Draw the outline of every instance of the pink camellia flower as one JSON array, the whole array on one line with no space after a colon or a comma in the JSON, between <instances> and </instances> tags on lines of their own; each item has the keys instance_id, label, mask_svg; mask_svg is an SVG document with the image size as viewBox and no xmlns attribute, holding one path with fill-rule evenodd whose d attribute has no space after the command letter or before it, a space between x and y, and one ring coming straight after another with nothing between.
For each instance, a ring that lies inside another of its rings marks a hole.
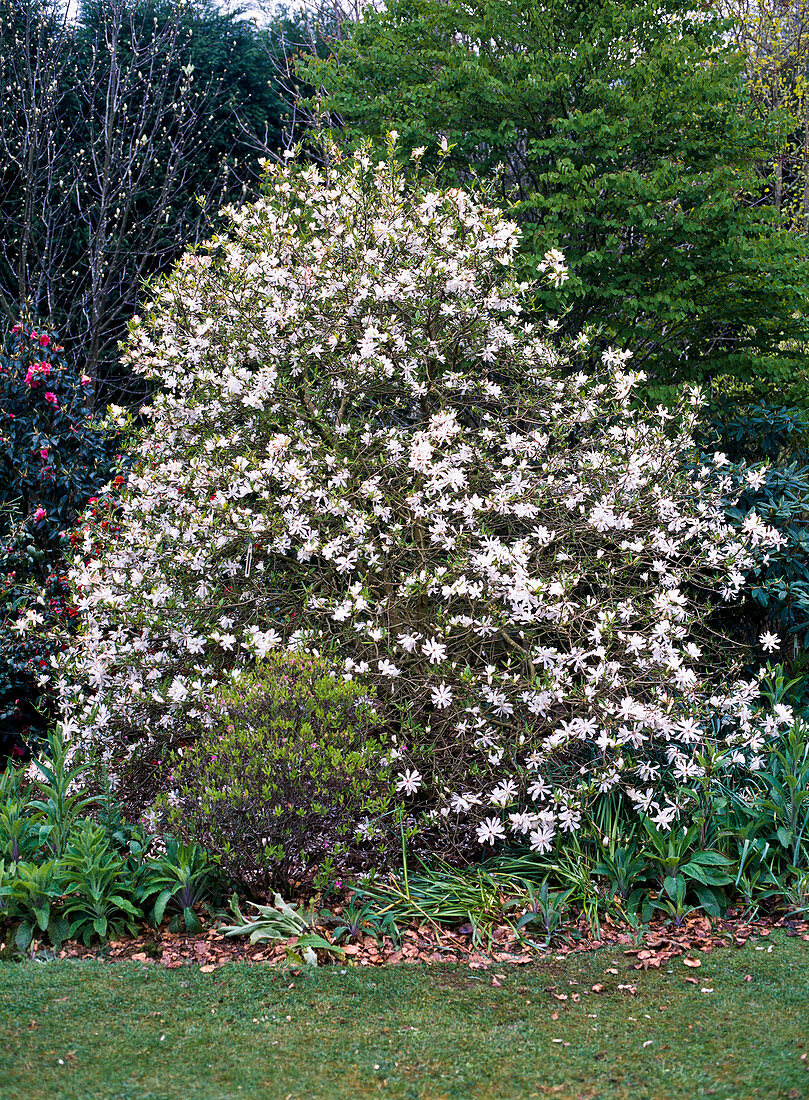
<instances>
[{"instance_id":1,"label":"pink camellia flower","mask_svg":"<svg viewBox=\"0 0 809 1100\"><path fill-rule=\"evenodd\" d=\"M83 386L89 385L92 381L91 377L85 374L80 375L80 384Z\"/></svg>"},{"instance_id":2,"label":"pink camellia flower","mask_svg":"<svg viewBox=\"0 0 809 1100\"><path fill-rule=\"evenodd\" d=\"M46 518L47 514L46 510L40 507L35 512L34 516L35 522L39 522L45 518Z\"/></svg>"},{"instance_id":3,"label":"pink camellia flower","mask_svg":"<svg viewBox=\"0 0 809 1100\"><path fill-rule=\"evenodd\" d=\"M58 400L56 395L51 392L46 392L44 396L46 402L52 405L56 408L58 407Z\"/></svg>"},{"instance_id":4,"label":"pink camellia flower","mask_svg":"<svg viewBox=\"0 0 809 1100\"><path fill-rule=\"evenodd\" d=\"M41 448L39 453L41 458L46 461L49 456L49 450L46 448Z\"/></svg>"},{"instance_id":5,"label":"pink camellia flower","mask_svg":"<svg viewBox=\"0 0 809 1100\"><path fill-rule=\"evenodd\" d=\"M22 330L22 326L19 322L12 327L12 333L17 333L21 331Z\"/></svg>"},{"instance_id":6,"label":"pink camellia flower","mask_svg":"<svg viewBox=\"0 0 809 1100\"><path fill-rule=\"evenodd\" d=\"M39 343L41 347L47 347L50 343L50 338L47 334L43 334L39 336Z\"/></svg>"},{"instance_id":7,"label":"pink camellia flower","mask_svg":"<svg viewBox=\"0 0 809 1100\"><path fill-rule=\"evenodd\" d=\"M51 364L47 362L33 363L28 369L25 380L26 385L33 388L41 384L43 380L50 376L52 369Z\"/></svg>"}]
</instances>

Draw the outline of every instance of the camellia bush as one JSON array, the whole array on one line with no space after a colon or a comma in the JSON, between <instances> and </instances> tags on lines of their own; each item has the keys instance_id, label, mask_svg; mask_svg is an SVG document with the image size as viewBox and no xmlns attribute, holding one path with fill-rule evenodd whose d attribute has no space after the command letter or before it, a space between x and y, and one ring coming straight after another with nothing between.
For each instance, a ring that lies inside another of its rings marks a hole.
<instances>
[{"instance_id":1,"label":"camellia bush","mask_svg":"<svg viewBox=\"0 0 809 1100\"><path fill-rule=\"evenodd\" d=\"M576 830L594 801L610 793L665 828L678 817L681 785L709 774L762 767L767 742L790 713L765 714L757 707L758 679L738 674L731 651L709 629L713 604L736 599L752 561L749 537L727 526L721 467L694 465L692 435L700 397L690 392L678 412L639 407L625 353L605 354L601 378L576 372L583 339L554 350L547 329L524 319L531 289L514 274L519 231L480 195L449 188L419 169L420 150L409 172L359 153L327 167L267 166L265 197L229 214L229 228L202 251L189 252L133 325L127 358L133 369L161 382L111 537L91 527L72 575L84 624L70 664L86 691L64 694L70 725L134 800L175 799L170 761L218 727L213 695L260 674L269 653L289 651L328 662L335 676L364 684L383 722L374 727L382 772L390 767L397 808L357 824L358 836L389 835L458 858L510 836L543 853L559 832ZM549 252L543 275L553 285L567 278L562 255ZM759 539L780 538L764 524Z\"/></svg>"},{"instance_id":2,"label":"camellia bush","mask_svg":"<svg viewBox=\"0 0 809 1100\"><path fill-rule=\"evenodd\" d=\"M0 769L6 758L23 756L44 732L54 707L38 681L50 672L49 660L59 634L70 633L77 614L67 582L67 564L63 555L71 526L100 488L111 476L119 458L115 434L102 427L93 412L91 380L77 371L54 332L21 320L7 333L0 354Z\"/></svg>"}]
</instances>

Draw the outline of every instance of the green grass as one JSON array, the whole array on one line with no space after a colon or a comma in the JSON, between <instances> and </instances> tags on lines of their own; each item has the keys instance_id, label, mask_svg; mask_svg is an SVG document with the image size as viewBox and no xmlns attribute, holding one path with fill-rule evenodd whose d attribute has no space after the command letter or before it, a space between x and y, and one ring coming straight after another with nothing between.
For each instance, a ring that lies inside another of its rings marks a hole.
<instances>
[{"instance_id":1,"label":"green grass","mask_svg":"<svg viewBox=\"0 0 809 1100\"><path fill-rule=\"evenodd\" d=\"M0 1095L5 1100L212 1100L248 1097L252 1100L336 1100L372 1097L525 1100L532 1097L621 1098L801 1098L809 1096L809 1069L800 1056L809 1052L809 943L777 935L741 950L726 948L702 957L701 969L688 969L676 958L661 972L637 973L631 959L614 950L541 962L529 968L499 965L486 972L457 967L326 968L293 977L263 967L233 964L208 975L191 968L168 970L146 964L63 961L0 964ZM597 982L605 985L602 993L583 993ZM636 996L617 986L636 984Z\"/></svg>"}]
</instances>

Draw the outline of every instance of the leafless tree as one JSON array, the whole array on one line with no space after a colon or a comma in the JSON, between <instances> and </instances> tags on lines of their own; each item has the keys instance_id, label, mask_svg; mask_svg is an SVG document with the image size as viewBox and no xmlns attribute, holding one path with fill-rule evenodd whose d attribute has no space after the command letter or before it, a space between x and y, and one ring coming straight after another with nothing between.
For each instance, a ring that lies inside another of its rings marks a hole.
<instances>
[{"instance_id":1,"label":"leafless tree","mask_svg":"<svg viewBox=\"0 0 809 1100\"><path fill-rule=\"evenodd\" d=\"M297 70L297 61L304 56L327 56L334 44L344 39L351 25L359 22L365 9L379 10L385 6L383 0L319 0L312 6L294 11L274 6L270 0L264 0L257 5L264 15L266 52L274 74L277 87L286 107L283 145L285 150L310 135L326 129L340 129L342 118L323 109L320 98L320 89L306 85ZM262 155L273 155L272 150L265 150Z\"/></svg>"},{"instance_id":2,"label":"leafless tree","mask_svg":"<svg viewBox=\"0 0 809 1100\"><path fill-rule=\"evenodd\" d=\"M5 269L0 287L0 306L13 319L20 304L27 303L39 312L53 312L56 287L51 275L58 265L56 259L68 249L70 194L73 181L64 174L74 136L63 126L70 110L68 103L76 78L73 36L65 13L54 3L35 0L0 0L0 192L4 197L3 207L4 221L0 242Z\"/></svg>"},{"instance_id":3,"label":"leafless tree","mask_svg":"<svg viewBox=\"0 0 809 1100\"><path fill-rule=\"evenodd\" d=\"M778 119L780 147L774 162L765 166L773 175L772 202L778 214L784 213L795 228L809 232L809 24L809 0L712 0L715 11L729 21L729 34L745 58L747 83L751 103L763 116Z\"/></svg>"},{"instance_id":4,"label":"leafless tree","mask_svg":"<svg viewBox=\"0 0 809 1100\"><path fill-rule=\"evenodd\" d=\"M210 214L234 188L227 163L199 167L209 157L217 122L227 114L227 92L220 77L199 78L187 59L191 29L184 0L168 0L158 5L137 0L103 0L80 29L70 22L57 0L0 0L0 33L6 46L0 60L0 149L5 163L0 168L0 205L6 217L1 241L0 306L12 317L22 303L62 325L81 352L85 372L121 389L124 379L115 376L115 347L136 307L144 279L166 267L181 246L197 241L210 225ZM203 175L206 191L195 196L195 186Z\"/></svg>"}]
</instances>

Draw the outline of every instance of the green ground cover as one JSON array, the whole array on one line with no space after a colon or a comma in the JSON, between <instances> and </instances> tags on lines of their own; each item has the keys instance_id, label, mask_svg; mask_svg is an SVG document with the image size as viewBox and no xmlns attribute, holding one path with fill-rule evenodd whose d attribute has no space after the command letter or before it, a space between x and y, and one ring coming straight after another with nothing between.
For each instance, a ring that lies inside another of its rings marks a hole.
<instances>
[{"instance_id":1,"label":"green ground cover","mask_svg":"<svg viewBox=\"0 0 809 1100\"><path fill-rule=\"evenodd\" d=\"M697 969L676 958L663 971L635 972L634 959L612 949L558 960L553 955L530 967L497 965L487 971L456 967L325 968L293 976L261 966L232 964L207 975L194 968L167 970L154 965L70 961L5 963L0 966L0 1091L3 1100L211 1100L250 1096L252 1100L335 1099L378 1096L418 1100L556 1097L595 1098L799 1098L809 1096L809 944L779 933L741 949L722 949L703 956Z\"/></svg>"}]
</instances>

